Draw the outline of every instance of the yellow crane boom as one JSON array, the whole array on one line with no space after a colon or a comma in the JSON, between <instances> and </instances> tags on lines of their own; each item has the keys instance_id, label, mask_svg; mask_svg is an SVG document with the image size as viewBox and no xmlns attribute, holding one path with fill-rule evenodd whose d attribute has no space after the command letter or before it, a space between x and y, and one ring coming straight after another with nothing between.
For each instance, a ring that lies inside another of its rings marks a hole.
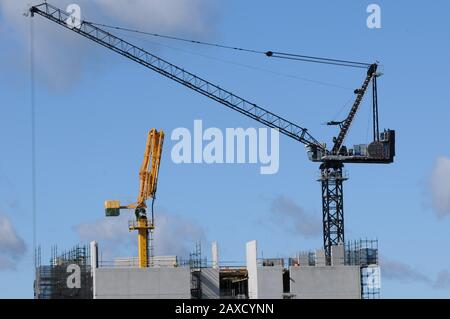
<instances>
[{"instance_id":1,"label":"yellow crane boom","mask_svg":"<svg viewBox=\"0 0 450 319\"><path fill-rule=\"evenodd\" d=\"M148 267L149 232L154 229L153 203L155 199L161 157L164 138L164 133L162 130L158 132L156 129L151 129L148 134L143 161L139 173L140 184L138 193L137 202L126 206L121 206L120 201L116 200L105 200L105 212L106 216L120 216L120 209L135 209L136 220L129 223L129 230L138 230L138 247L139 267L142 268ZM152 199L151 214L150 221L147 217L147 206L146 201L150 198Z\"/></svg>"}]
</instances>

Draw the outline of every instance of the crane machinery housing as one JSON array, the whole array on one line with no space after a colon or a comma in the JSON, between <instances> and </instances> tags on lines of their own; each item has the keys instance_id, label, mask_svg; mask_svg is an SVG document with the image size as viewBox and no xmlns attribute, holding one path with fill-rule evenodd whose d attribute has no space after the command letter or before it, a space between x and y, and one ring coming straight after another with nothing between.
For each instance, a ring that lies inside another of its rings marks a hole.
<instances>
[{"instance_id":1,"label":"crane machinery housing","mask_svg":"<svg viewBox=\"0 0 450 319\"><path fill-rule=\"evenodd\" d=\"M159 57L120 38L88 21L80 21L74 26L65 22L70 18L70 14L47 3L43 3L30 8L31 16L37 14L46 18L121 55L185 86L269 127L277 129L283 134L306 145L308 157L311 161L320 163L320 179L322 195L323 242L327 265L331 260L331 246L344 244L344 225L343 182L348 179L343 169L345 163L373 164L388 164L394 162L395 150L395 130L389 130L379 131L378 114L377 79L380 75L377 70L378 63L373 64L313 57L269 51L264 53L269 57L280 58L361 68L368 71L361 87L355 90L356 97L348 115L343 121L331 121L326 124L338 126L340 130L338 136L333 139L334 144L331 150L328 150L325 143L321 143L309 133L307 129L300 126L222 88ZM353 148L348 148L343 144L352 123L369 88L372 83L373 141L368 145L363 144L357 145Z\"/></svg>"},{"instance_id":2,"label":"crane machinery housing","mask_svg":"<svg viewBox=\"0 0 450 319\"><path fill-rule=\"evenodd\" d=\"M149 266L149 253L152 249L149 239L149 232L153 231L154 227L154 204L157 186L164 137L164 133L162 130L158 132L156 129L151 129L148 134L143 161L139 173L140 184L139 191L136 203L122 206L118 200L106 200L104 204L106 216L120 216L120 209L134 209L136 219L129 222L129 231L138 230L138 264L140 268L145 268ZM151 208L151 214L149 219L147 215L147 207L146 200L152 199Z\"/></svg>"}]
</instances>

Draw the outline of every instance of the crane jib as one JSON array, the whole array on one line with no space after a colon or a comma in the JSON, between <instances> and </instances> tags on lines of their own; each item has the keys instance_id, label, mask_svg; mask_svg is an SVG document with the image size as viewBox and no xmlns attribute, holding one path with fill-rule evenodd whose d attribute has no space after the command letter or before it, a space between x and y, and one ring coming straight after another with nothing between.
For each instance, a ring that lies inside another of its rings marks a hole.
<instances>
[{"instance_id":1,"label":"crane jib","mask_svg":"<svg viewBox=\"0 0 450 319\"><path fill-rule=\"evenodd\" d=\"M312 145L320 149L324 149L324 146L315 139L306 129L232 93L177 66L102 29L95 26L88 22L82 21L75 27L67 24L66 22L70 14L47 3L44 3L30 8L31 15L38 14L65 27L138 63L187 87L251 118L269 127L277 129L283 134L304 144L310 146Z\"/></svg>"}]
</instances>

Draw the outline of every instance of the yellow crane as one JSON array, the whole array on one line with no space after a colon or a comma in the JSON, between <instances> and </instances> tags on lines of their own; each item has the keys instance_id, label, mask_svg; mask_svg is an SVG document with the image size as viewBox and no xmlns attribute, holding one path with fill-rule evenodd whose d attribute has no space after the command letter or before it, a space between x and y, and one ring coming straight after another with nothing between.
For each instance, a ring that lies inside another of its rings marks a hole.
<instances>
[{"instance_id":1,"label":"yellow crane","mask_svg":"<svg viewBox=\"0 0 450 319\"><path fill-rule=\"evenodd\" d=\"M129 222L129 231L138 230L138 249L139 267L144 268L149 266L149 260L148 256L149 246L149 232L154 229L154 218L153 205L154 203L161 157L164 137L164 133L162 130L158 132L156 129L151 129L148 134L143 161L139 172L140 184L137 202L126 206L122 206L119 200L105 200L105 212L106 216L119 216L121 209L135 209L136 220ZM147 206L146 201L150 198L152 199L151 210L151 216L150 221L147 217Z\"/></svg>"}]
</instances>

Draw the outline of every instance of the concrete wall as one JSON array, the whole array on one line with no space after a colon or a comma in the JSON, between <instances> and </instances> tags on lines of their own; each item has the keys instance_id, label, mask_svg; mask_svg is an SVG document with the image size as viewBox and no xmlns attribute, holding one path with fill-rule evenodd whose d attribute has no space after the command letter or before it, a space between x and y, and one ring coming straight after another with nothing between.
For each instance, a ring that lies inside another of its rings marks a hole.
<instances>
[{"instance_id":1,"label":"concrete wall","mask_svg":"<svg viewBox=\"0 0 450 319\"><path fill-rule=\"evenodd\" d=\"M180 267L178 268L145 268L141 269L137 268L97 268L95 271L95 293L94 298L100 299L113 298L119 298L124 299L133 298L156 299L166 298L171 299L190 299L191 295L190 290L190 269L186 267Z\"/></svg>"},{"instance_id":2,"label":"concrete wall","mask_svg":"<svg viewBox=\"0 0 450 319\"><path fill-rule=\"evenodd\" d=\"M283 294L283 274L282 276L283 268L280 266L274 266L272 267L257 267L257 278L258 292L257 299L281 299Z\"/></svg>"},{"instance_id":3,"label":"concrete wall","mask_svg":"<svg viewBox=\"0 0 450 319\"><path fill-rule=\"evenodd\" d=\"M150 263L152 268L163 267L176 267L177 261L177 256L153 256L153 258L149 260ZM138 268L139 266L139 258L137 257L118 257L116 258L115 258L113 263L115 268L116 267L120 268L131 267Z\"/></svg>"},{"instance_id":4,"label":"concrete wall","mask_svg":"<svg viewBox=\"0 0 450 319\"><path fill-rule=\"evenodd\" d=\"M310 299L314 298L321 299L361 299L361 279L359 266L327 266L325 267L290 267L290 292L295 295L294 298L299 299Z\"/></svg>"},{"instance_id":5,"label":"concrete wall","mask_svg":"<svg viewBox=\"0 0 450 319\"><path fill-rule=\"evenodd\" d=\"M219 276L219 269L209 268L201 268L200 279L202 295L202 299L220 299L220 289L219 285L220 281Z\"/></svg>"},{"instance_id":6,"label":"concrete wall","mask_svg":"<svg viewBox=\"0 0 450 319\"><path fill-rule=\"evenodd\" d=\"M257 259L257 241L251 241L246 244L246 264L248 275L248 291L249 299L281 299L283 292L283 277L282 273L283 269L282 266L258 266Z\"/></svg>"}]
</instances>

